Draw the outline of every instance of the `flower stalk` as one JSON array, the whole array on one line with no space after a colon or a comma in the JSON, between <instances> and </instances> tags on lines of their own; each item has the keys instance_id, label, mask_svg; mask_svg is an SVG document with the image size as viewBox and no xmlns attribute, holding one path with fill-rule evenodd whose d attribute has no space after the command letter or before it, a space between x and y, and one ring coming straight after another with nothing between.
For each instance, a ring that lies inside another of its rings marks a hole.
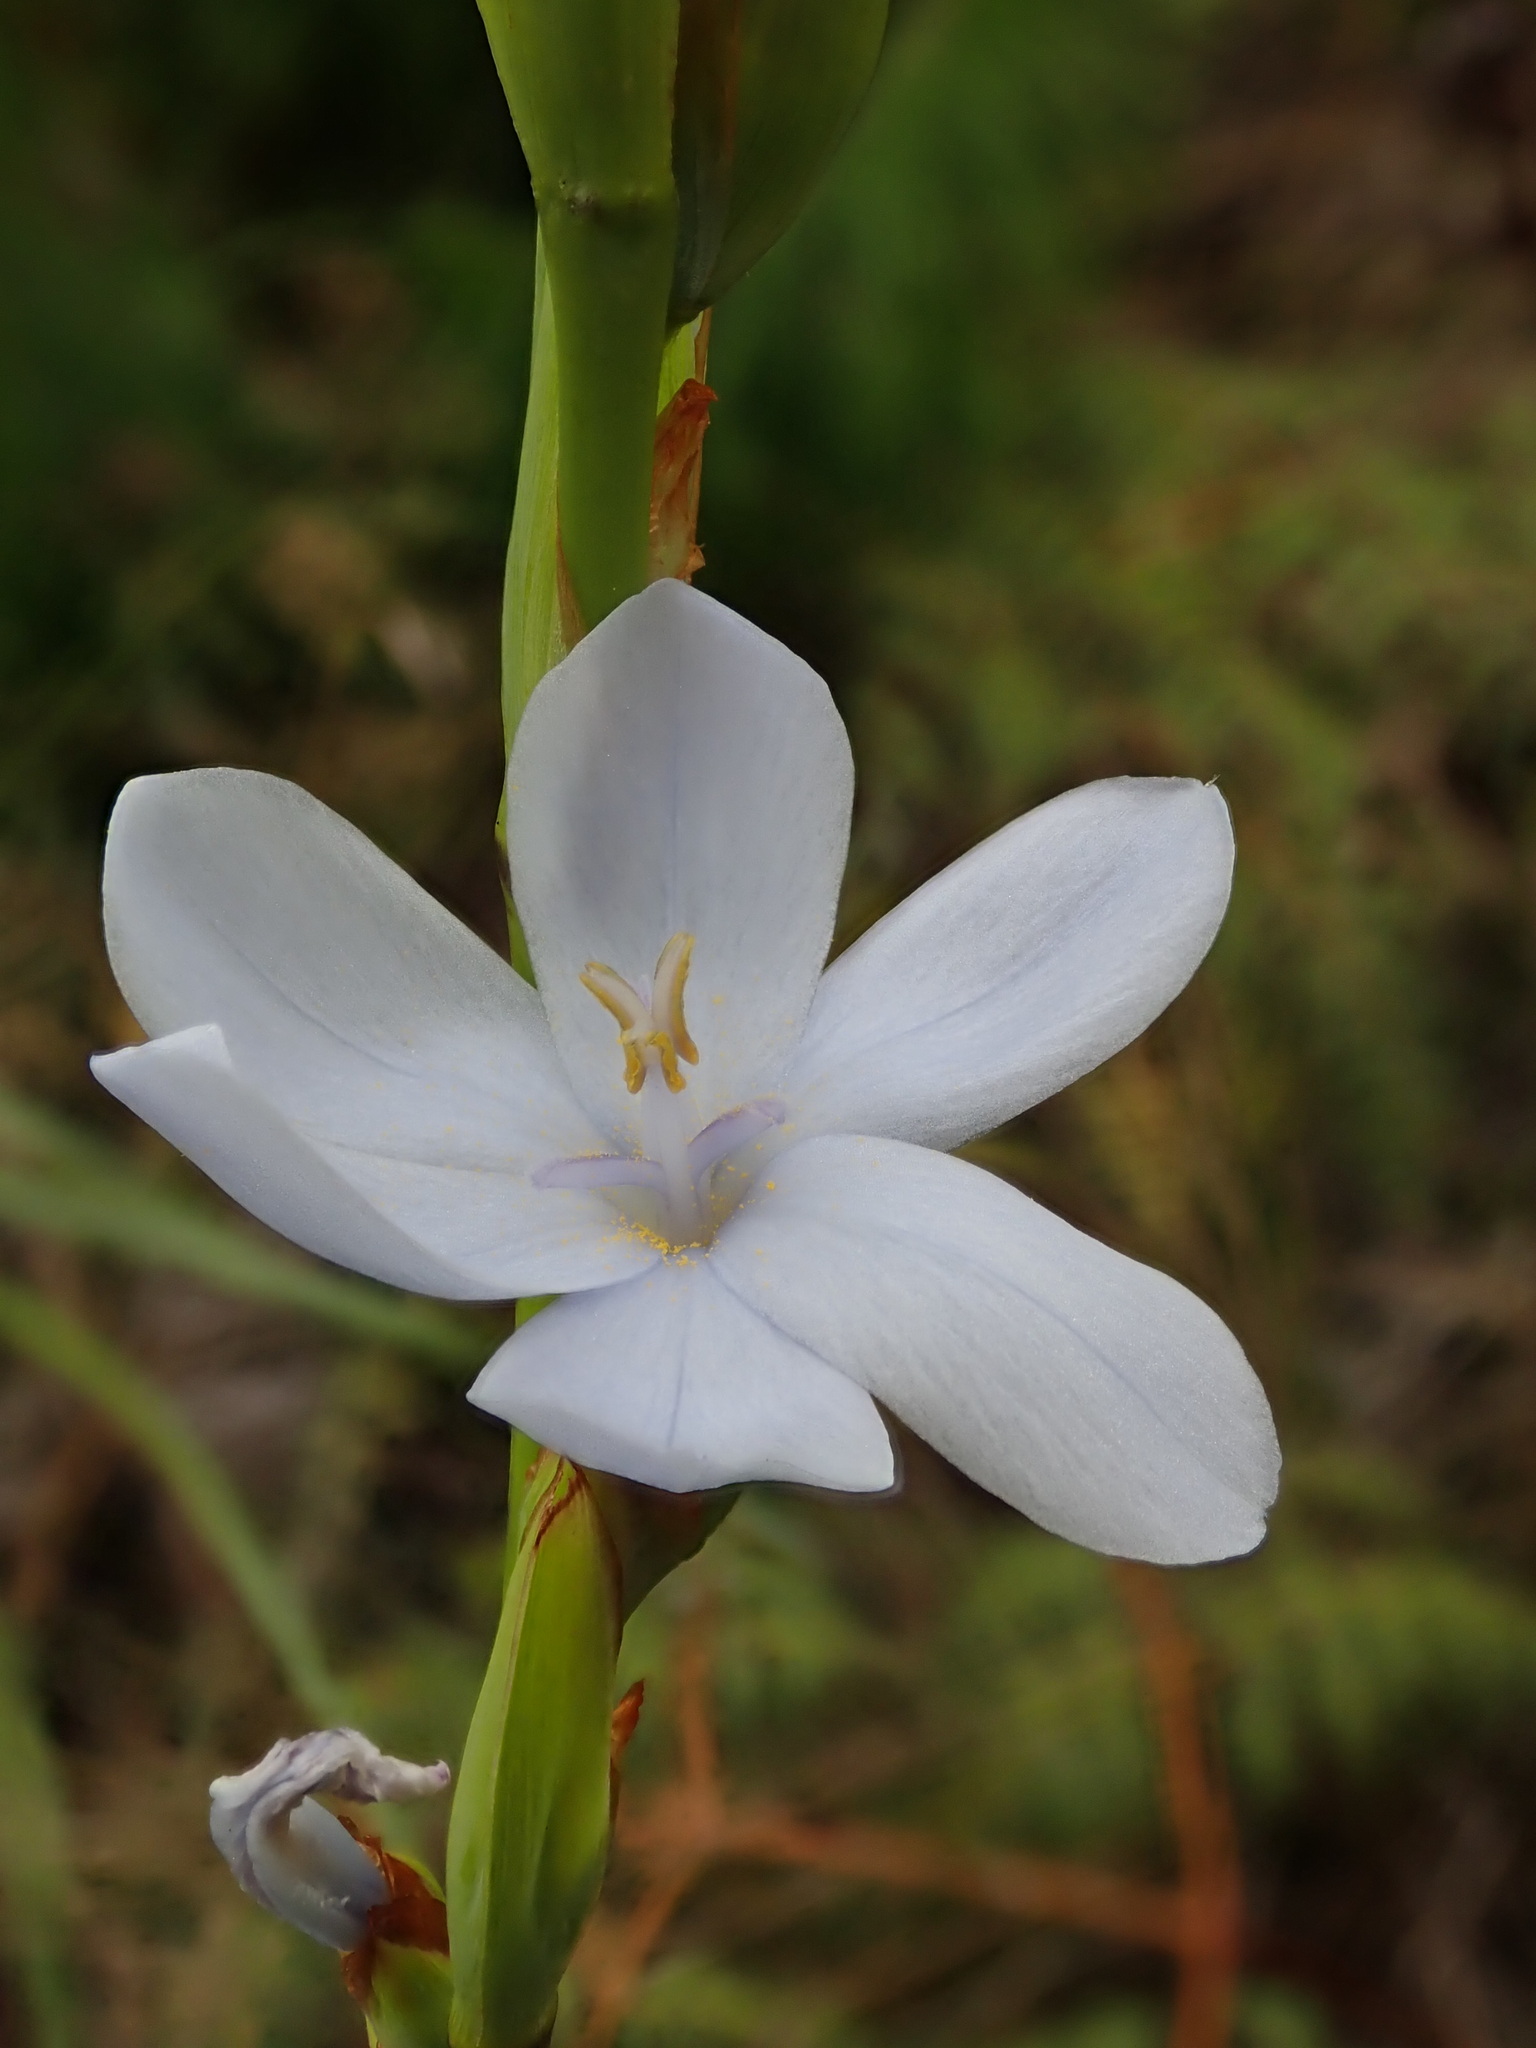
<instances>
[{"instance_id":1,"label":"flower stalk","mask_svg":"<svg viewBox=\"0 0 1536 2048\"><path fill-rule=\"evenodd\" d=\"M235 770L142 780L123 794L109 836L104 896L114 967L151 1039L96 1061L98 1077L263 1218L329 1259L422 1292L521 1302L517 1325L470 1395L514 1426L501 1615L455 1788L444 1899L315 1798L420 1796L448 1775L384 1758L355 1730L322 1730L213 1788L215 1836L251 1895L342 1955L377 2048L545 2047L568 1960L603 1879L620 1761L641 1696L613 1697L622 1626L639 1599L705 1541L750 1478L879 1493L894 1483L895 1454L877 1397L990 1490L1077 1541L1169 1562L1228 1555L1257 1541L1274 1484L1274 1435L1263 1397L1233 1339L1205 1307L944 1153L1035 1103L1132 1038L1184 984L1216 931L1230 886L1231 830L1220 796L1192 782L1101 783L1013 823L894 913L826 973L852 798L852 755L826 686L801 661L685 584L695 571L708 308L798 213L861 97L879 49L887 0L481 0L488 33L531 172L540 225L531 381L503 618L509 926L519 978L322 805L274 779Z\"/></svg>"},{"instance_id":2,"label":"flower stalk","mask_svg":"<svg viewBox=\"0 0 1536 2048\"><path fill-rule=\"evenodd\" d=\"M541 234L536 260L529 393L505 575L501 632L502 715L507 752L537 682L571 650L587 626L576 606L568 568L569 546L563 542L559 494L561 375L552 286ZM699 400L692 399L693 441L690 449L676 421L677 404L687 390L702 391L707 358L708 318L705 314L672 331L662 351L656 384L649 400L643 533L647 581L658 575L690 576L697 562ZM514 956L527 967L514 924ZM504 816L497 835L504 841Z\"/></svg>"},{"instance_id":3,"label":"flower stalk","mask_svg":"<svg viewBox=\"0 0 1536 2048\"><path fill-rule=\"evenodd\" d=\"M700 318L778 239L803 208L865 95L883 41L887 0L525 0L480 0L489 40L530 170L540 229L530 393L508 569L503 645L507 744L533 686L583 634L656 575L690 573L656 553L652 515L664 452L656 443L656 421L688 378L704 378Z\"/></svg>"},{"instance_id":4,"label":"flower stalk","mask_svg":"<svg viewBox=\"0 0 1536 2048\"><path fill-rule=\"evenodd\" d=\"M677 57L678 0L484 0L483 18L529 167L537 209L553 330L560 536L576 612L587 630L648 581L648 531L654 422L677 240L677 195L672 173L672 96Z\"/></svg>"}]
</instances>

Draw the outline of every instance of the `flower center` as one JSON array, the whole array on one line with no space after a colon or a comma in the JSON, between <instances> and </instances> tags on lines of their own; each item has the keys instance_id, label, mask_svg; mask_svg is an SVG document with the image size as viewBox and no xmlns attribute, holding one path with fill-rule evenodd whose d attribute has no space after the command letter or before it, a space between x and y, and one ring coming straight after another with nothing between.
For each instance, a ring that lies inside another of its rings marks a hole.
<instances>
[{"instance_id":1,"label":"flower center","mask_svg":"<svg viewBox=\"0 0 1536 2048\"><path fill-rule=\"evenodd\" d=\"M679 1249L706 1243L717 1220L714 1171L733 1151L785 1120L786 1106L775 1097L758 1098L729 1111L698 1131L684 1096L688 1082L679 1064L698 1065L700 1054L686 1027L682 1002L694 945L693 935L679 931L664 945L648 988L635 986L606 964L591 960L579 979L618 1023L626 1088L639 1097L644 1151L635 1156L602 1155L552 1161L535 1170L531 1180L540 1189L641 1190L640 1204L650 1215L625 1215L642 1230L651 1227L651 1214L670 1248ZM653 1077L662 1085L646 1086Z\"/></svg>"}]
</instances>

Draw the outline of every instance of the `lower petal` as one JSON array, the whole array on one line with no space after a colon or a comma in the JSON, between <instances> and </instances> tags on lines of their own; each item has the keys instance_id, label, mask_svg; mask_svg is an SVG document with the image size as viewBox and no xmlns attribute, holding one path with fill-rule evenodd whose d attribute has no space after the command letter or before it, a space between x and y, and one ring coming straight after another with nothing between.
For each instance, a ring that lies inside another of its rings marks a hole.
<instances>
[{"instance_id":1,"label":"lower petal","mask_svg":"<svg viewBox=\"0 0 1536 2048\"><path fill-rule=\"evenodd\" d=\"M302 1247L349 1269L412 1291L452 1299L496 1299L607 1284L652 1263L655 1251L621 1229L611 1208L598 1194L542 1193L510 1174L420 1164L317 1143L295 1127L236 1070L219 1027L206 1024L97 1058L91 1064L100 1083L156 1129L249 1212Z\"/></svg>"},{"instance_id":2,"label":"lower petal","mask_svg":"<svg viewBox=\"0 0 1536 2048\"><path fill-rule=\"evenodd\" d=\"M469 1394L472 1402L579 1462L672 1492L699 1490L752 1480L788 1481L848 1491L883 1491L895 1482L893 1447L874 1403L862 1388L756 1314L716 1280L708 1257L666 1261L638 1279L564 1299L547 1308L513 1336L487 1365Z\"/></svg>"},{"instance_id":3,"label":"lower petal","mask_svg":"<svg viewBox=\"0 0 1536 2048\"><path fill-rule=\"evenodd\" d=\"M722 1282L776 1326L861 1383L969 1476L1050 1530L1098 1550L1172 1565L1242 1554L1259 1543L1278 1479L1279 1452L1265 1395L1236 1341L1212 1311L1174 1280L1102 1246L977 1167L896 1141L822 1136L790 1148L773 1163L773 1180L723 1230L711 1258Z\"/></svg>"}]
</instances>

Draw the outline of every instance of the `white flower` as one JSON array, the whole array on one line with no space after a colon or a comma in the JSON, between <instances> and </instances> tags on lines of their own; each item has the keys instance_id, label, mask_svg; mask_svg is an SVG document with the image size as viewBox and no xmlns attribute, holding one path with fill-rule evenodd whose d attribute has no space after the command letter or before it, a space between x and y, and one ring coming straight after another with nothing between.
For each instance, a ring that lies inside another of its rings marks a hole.
<instances>
[{"instance_id":1,"label":"white flower","mask_svg":"<svg viewBox=\"0 0 1536 2048\"><path fill-rule=\"evenodd\" d=\"M665 581L623 605L538 686L521 725L509 769L508 851L537 994L348 824L293 785L252 772L211 770L139 779L122 792L107 840L104 911L115 973L151 1042L96 1059L97 1077L257 1216L323 1257L409 1289L461 1299L562 1294L495 1354L470 1398L580 1461L673 1491L759 1478L871 1491L893 1484L893 1452L874 1395L973 1478L1051 1530L1108 1551L1175 1563L1240 1553L1259 1541L1279 1462L1267 1403L1234 1338L1186 1289L1082 1235L1001 1181L944 1153L1048 1097L1134 1038L1183 986L1211 943L1229 895L1233 840L1222 797L1197 781L1119 778L1076 789L1010 824L920 889L824 971L846 848L853 778L847 739L824 683L793 655L715 602Z\"/></svg>"},{"instance_id":2,"label":"white flower","mask_svg":"<svg viewBox=\"0 0 1536 2048\"><path fill-rule=\"evenodd\" d=\"M321 1793L356 1802L413 1800L443 1791L452 1775L446 1762L421 1767L387 1756L356 1730L337 1728L277 1741L260 1762L242 1774L217 1778L210 1786L210 1835L244 1890L264 1907L320 1942L344 1952L358 1948L369 1932L369 1912L390 1899L390 1885L376 1858L311 1794Z\"/></svg>"}]
</instances>

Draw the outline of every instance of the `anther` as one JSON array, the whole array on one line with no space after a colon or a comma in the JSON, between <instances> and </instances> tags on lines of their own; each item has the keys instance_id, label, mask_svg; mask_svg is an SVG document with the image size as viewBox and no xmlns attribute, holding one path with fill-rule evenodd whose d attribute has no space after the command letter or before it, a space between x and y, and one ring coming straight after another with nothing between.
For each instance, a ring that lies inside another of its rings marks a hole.
<instances>
[{"instance_id":1,"label":"anther","mask_svg":"<svg viewBox=\"0 0 1536 2048\"><path fill-rule=\"evenodd\" d=\"M653 982L652 1013L661 1029L669 1036L679 1059L696 1066L699 1059L698 1051L688 1032L684 1016L683 997L695 941L692 934L680 931L670 938L658 958Z\"/></svg>"},{"instance_id":2,"label":"anther","mask_svg":"<svg viewBox=\"0 0 1536 2048\"><path fill-rule=\"evenodd\" d=\"M685 1089L686 1079L679 1070L677 1054L680 1048L676 1048L671 1034L665 1031L657 1031L646 1042L656 1052L665 1084L670 1092L677 1093Z\"/></svg>"},{"instance_id":3,"label":"anther","mask_svg":"<svg viewBox=\"0 0 1536 2048\"><path fill-rule=\"evenodd\" d=\"M687 1084L677 1062L698 1063L699 1055L684 1020L683 998L694 942L692 935L681 931L670 938L658 958L649 1002L612 968L598 961L589 961L579 979L619 1024L626 1087L631 1094L639 1094L653 1062L670 1093L681 1092Z\"/></svg>"},{"instance_id":4,"label":"anther","mask_svg":"<svg viewBox=\"0 0 1536 2048\"><path fill-rule=\"evenodd\" d=\"M630 1094L638 1094L643 1086L646 1070L642 1047L644 1040L637 1041L636 1034L627 1031L622 1033L620 1041L625 1063L625 1085Z\"/></svg>"}]
</instances>

